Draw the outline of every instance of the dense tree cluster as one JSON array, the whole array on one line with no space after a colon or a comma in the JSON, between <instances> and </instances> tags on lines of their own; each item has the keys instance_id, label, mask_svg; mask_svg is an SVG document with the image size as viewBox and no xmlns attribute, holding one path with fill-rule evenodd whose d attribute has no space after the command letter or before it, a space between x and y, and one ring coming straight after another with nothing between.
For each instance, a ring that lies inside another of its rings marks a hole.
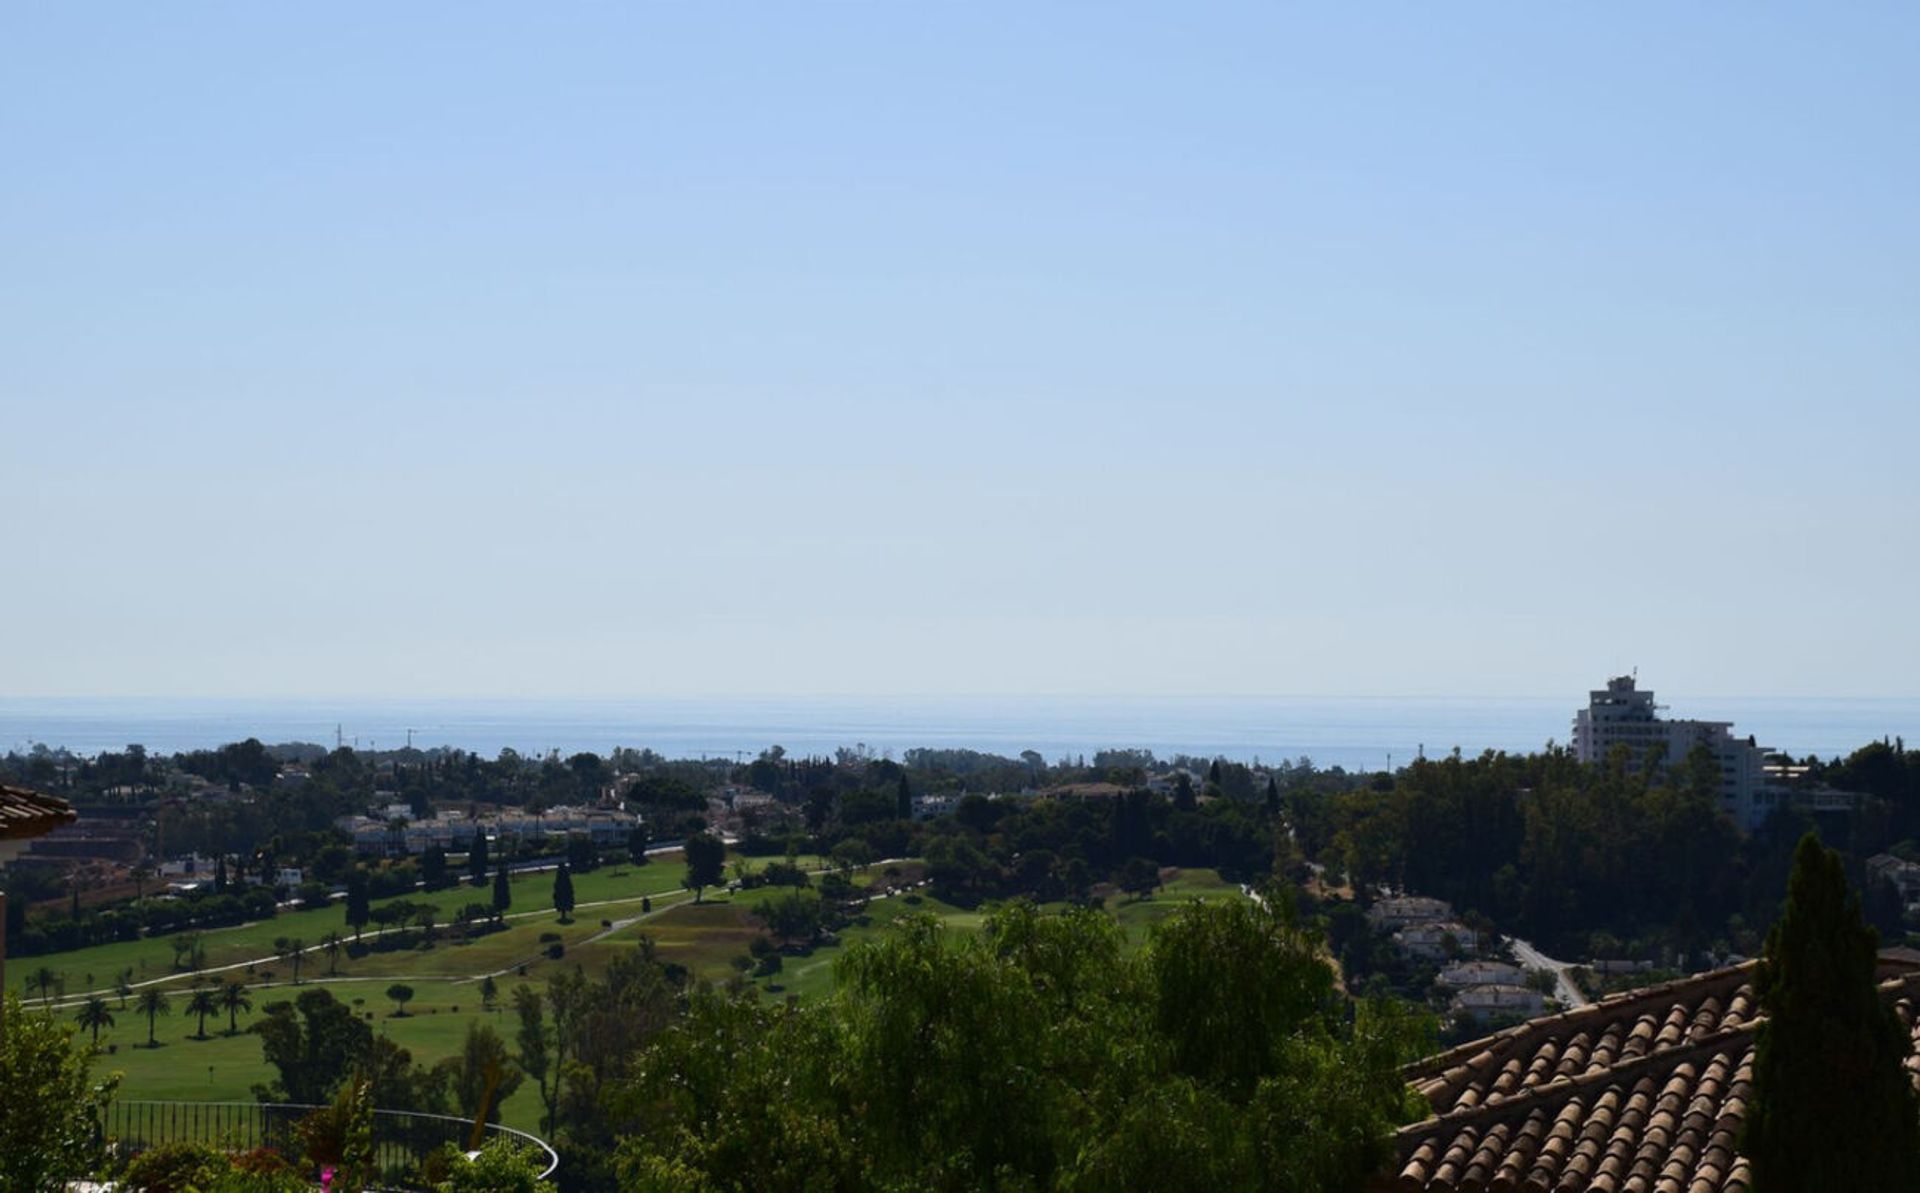
<instances>
[{"instance_id":1,"label":"dense tree cluster","mask_svg":"<svg viewBox=\"0 0 1920 1193\"><path fill-rule=\"evenodd\" d=\"M1420 761L1365 788L1330 795L1297 789L1284 797L1285 814L1308 853L1361 882L1443 898L1548 948L1572 954L1714 949L1753 952L1759 941L1748 925L1770 922L1795 842L1807 826L1785 812L1761 832L1744 837L1720 811L1717 772L1704 754L1685 760L1664 779L1654 779L1619 756L1600 766L1583 766L1562 749L1522 757L1498 753Z\"/></svg>"},{"instance_id":2,"label":"dense tree cluster","mask_svg":"<svg viewBox=\"0 0 1920 1193\"><path fill-rule=\"evenodd\" d=\"M773 1007L749 997L705 992L642 1053L614 1103L628 1122L619 1147L620 1187L631 1189L1051 1189L1222 1188L1296 1190L1356 1189L1381 1160L1389 1126L1412 1111L1396 1066L1420 1046L1419 1029L1384 1005L1345 1011L1315 936L1286 911L1248 902L1190 905L1160 927L1146 951L1129 955L1111 918L1087 910L1047 916L1020 902L995 911L983 933L954 938L930 919L911 917L880 942L851 949L837 963L838 992L816 1007Z\"/></svg>"}]
</instances>

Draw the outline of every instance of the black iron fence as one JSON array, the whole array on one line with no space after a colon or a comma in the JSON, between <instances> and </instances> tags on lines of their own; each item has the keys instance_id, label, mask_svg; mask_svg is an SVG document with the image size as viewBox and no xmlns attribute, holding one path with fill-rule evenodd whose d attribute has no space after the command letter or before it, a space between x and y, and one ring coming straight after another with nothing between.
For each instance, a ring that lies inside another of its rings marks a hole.
<instances>
[{"instance_id":1,"label":"black iron fence","mask_svg":"<svg viewBox=\"0 0 1920 1193\"><path fill-rule=\"evenodd\" d=\"M194 1143L231 1151L270 1149L294 1160L303 1152L295 1124L323 1106L238 1102L198 1102L119 1100L110 1104L104 1127L107 1143L123 1156L171 1143ZM414 1177L426 1159L450 1143L464 1151L470 1140L473 1122L458 1117L389 1110L373 1110L371 1132L382 1187L397 1190L420 1188ZM487 1139L504 1137L537 1149L546 1159L545 1177L558 1168L558 1154L540 1138L496 1124L487 1124Z\"/></svg>"}]
</instances>

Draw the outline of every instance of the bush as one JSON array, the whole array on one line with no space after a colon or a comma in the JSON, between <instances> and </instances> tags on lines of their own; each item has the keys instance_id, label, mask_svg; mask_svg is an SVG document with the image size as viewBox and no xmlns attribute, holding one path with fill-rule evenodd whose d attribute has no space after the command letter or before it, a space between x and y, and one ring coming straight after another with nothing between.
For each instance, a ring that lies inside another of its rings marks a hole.
<instances>
[{"instance_id":1,"label":"bush","mask_svg":"<svg viewBox=\"0 0 1920 1193\"><path fill-rule=\"evenodd\" d=\"M548 945L546 951L546 956L553 960L558 960L564 957L565 949L563 944L556 941Z\"/></svg>"},{"instance_id":2,"label":"bush","mask_svg":"<svg viewBox=\"0 0 1920 1193\"><path fill-rule=\"evenodd\" d=\"M783 957L777 952L769 952L760 958L758 963L753 972L755 976L765 977L780 972L783 967Z\"/></svg>"},{"instance_id":3,"label":"bush","mask_svg":"<svg viewBox=\"0 0 1920 1193\"><path fill-rule=\"evenodd\" d=\"M553 1193L554 1186L538 1177L546 1165L544 1155L532 1147L498 1139L490 1141L471 1161L450 1143L430 1161L432 1167L445 1174L431 1186L436 1193Z\"/></svg>"},{"instance_id":4,"label":"bush","mask_svg":"<svg viewBox=\"0 0 1920 1193\"><path fill-rule=\"evenodd\" d=\"M549 944L559 942L562 940L561 934L551 931L545 931L540 933L538 939L540 944Z\"/></svg>"},{"instance_id":5,"label":"bush","mask_svg":"<svg viewBox=\"0 0 1920 1193\"><path fill-rule=\"evenodd\" d=\"M204 1145L185 1143L171 1143L147 1150L135 1156L128 1165L121 1182L124 1187L137 1193L187 1193L203 1188L218 1177L231 1170L231 1165L222 1154Z\"/></svg>"},{"instance_id":6,"label":"bush","mask_svg":"<svg viewBox=\"0 0 1920 1193\"><path fill-rule=\"evenodd\" d=\"M61 1188L66 1177L88 1170L98 1157L98 1127L117 1078L98 1084L90 1072L91 1050L75 1037L74 1029L42 1013L28 1012L17 995L5 995L4 1034L0 1034L0 1101L0 1190Z\"/></svg>"}]
</instances>

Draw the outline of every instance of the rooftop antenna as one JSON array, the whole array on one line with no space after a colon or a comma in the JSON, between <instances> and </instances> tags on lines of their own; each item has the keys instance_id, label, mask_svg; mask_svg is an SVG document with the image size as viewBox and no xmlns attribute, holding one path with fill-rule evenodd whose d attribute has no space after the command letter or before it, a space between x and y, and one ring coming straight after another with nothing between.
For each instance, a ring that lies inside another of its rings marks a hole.
<instances>
[{"instance_id":1,"label":"rooftop antenna","mask_svg":"<svg viewBox=\"0 0 1920 1193\"><path fill-rule=\"evenodd\" d=\"M344 744L343 725L337 722L336 727L336 749L341 748Z\"/></svg>"},{"instance_id":2,"label":"rooftop antenna","mask_svg":"<svg viewBox=\"0 0 1920 1193\"><path fill-rule=\"evenodd\" d=\"M407 738L406 747L410 751L413 747L413 740L414 734L419 731L410 727L406 729Z\"/></svg>"}]
</instances>

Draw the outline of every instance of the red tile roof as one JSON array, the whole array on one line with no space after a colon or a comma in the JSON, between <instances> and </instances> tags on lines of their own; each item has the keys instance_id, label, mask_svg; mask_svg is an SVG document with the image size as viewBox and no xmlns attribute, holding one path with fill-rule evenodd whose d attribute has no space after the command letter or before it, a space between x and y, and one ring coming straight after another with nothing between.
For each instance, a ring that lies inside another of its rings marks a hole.
<instances>
[{"instance_id":1,"label":"red tile roof","mask_svg":"<svg viewBox=\"0 0 1920 1193\"><path fill-rule=\"evenodd\" d=\"M1456 1048L1409 1067L1410 1084L1429 1099L1434 1115L1397 1132L1398 1167L1375 1188L1413 1193L1532 1191L1623 1193L1745 1193L1752 1185L1747 1163L1735 1150L1751 1088L1754 1031L1759 1020L1750 963L1606 999L1597 1005L1538 1019ZM1882 991L1912 1029L1920 999L1920 963L1889 951L1881 961Z\"/></svg>"},{"instance_id":2,"label":"red tile roof","mask_svg":"<svg viewBox=\"0 0 1920 1193\"><path fill-rule=\"evenodd\" d=\"M37 837L75 820L77 814L66 801L23 788L0 784L0 840Z\"/></svg>"}]
</instances>

